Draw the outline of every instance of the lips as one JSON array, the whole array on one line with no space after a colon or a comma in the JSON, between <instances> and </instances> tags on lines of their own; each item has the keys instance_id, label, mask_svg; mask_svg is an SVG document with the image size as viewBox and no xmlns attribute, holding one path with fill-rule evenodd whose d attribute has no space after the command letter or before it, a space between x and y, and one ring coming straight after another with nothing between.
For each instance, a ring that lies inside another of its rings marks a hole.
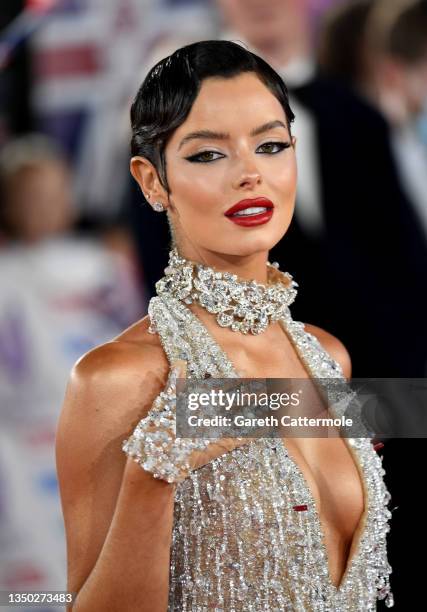
<instances>
[{"instance_id":1,"label":"lips","mask_svg":"<svg viewBox=\"0 0 427 612\"><path fill-rule=\"evenodd\" d=\"M262 197L257 198L247 199L240 201L227 210L224 214L233 222L239 225L246 226L252 226L266 223L272 217L274 205L269 199Z\"/></svg>"}]
</instances>

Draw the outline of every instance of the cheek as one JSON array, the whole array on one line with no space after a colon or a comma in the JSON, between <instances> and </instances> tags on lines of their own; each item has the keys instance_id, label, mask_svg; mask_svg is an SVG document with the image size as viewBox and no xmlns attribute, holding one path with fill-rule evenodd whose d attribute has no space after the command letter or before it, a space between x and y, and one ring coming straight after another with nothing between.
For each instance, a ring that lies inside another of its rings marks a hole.
<instances>
[{"instance_id":1,"label":"cheek","mask_svg":"<svg viewBox=\"0 0 427 612\"><path fill-rule=\"evenodd\" d=\"M185 167L170 174L168 178L171 192L171 196L181 215L188 212L194 215L202 214L217 213L219 207L223 206L226 201L224 197L224 170L220 169L218 164L216 168L211 166L207 168L197 166L193 171L189 170Z\"/></svg>"},{"instance_id":2,"label":"cheek","mask_svg":"<svg viewBox=\"0 0 427 612\"><path fill-rule=\"evenodd\" d=\"M265 176L268 177L267 181L271 186L278 198L286 203L288 199L293 197L295 194L297 182L297 167L294 155L293 157L284 164L283 163L279 164L275 167L269 166L268 171L266 171Z\"/></svg>"},{"instance_id":3,"label":"cheek","mask_svg":"<svg viewBox=\"0 0 427 612\"><path fill-rule=\"evenodd\" d=\"M408 89L412 97L413 101L422 104L427 94L427 72L418 71L413 73L412 73L408 79Z\"/></svg>"},{"instance_id":4,"label":"cheek","mask_svg":"<svg viewBox=\"0 0 427 612\"><path fill-rule=\"evenodd\" d=\"M189 168L185 165L177 167L170 171L168 178L172 200L181 216L191 223L196 223L202 216L205 221L207 217L218 218L218 210L222 209L232 201L236 194L232 186L236 178L234 169L230 169L227 164L216 164L194 165ZM258 160L258 169L262 177L262 183L257 190L259 195L264 195L273 199L277 205L287 210L294 203L297 179L297 169L295 155L291 154L287 160L266 158L265 160Z\"/></svg>"}]
</instances>

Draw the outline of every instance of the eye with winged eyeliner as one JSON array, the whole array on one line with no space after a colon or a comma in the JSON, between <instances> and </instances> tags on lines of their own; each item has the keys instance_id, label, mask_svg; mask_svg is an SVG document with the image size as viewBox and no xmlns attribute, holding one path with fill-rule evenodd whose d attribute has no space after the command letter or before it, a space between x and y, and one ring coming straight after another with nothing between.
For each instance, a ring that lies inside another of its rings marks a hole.
<instances>
[{"instance_id":1,"label":"eye with winged eyeliner","mask_svg":"<svg viewBox=\"0 0 427 612\"><path fill-rule=\"evenodd\" d=\"M223 132L217 132L207 129L194 131L188 134L182 139L178 147L178 152L183 146L183 145L192 140L208 139L217 140L226 140L230 138L230 134ZM251 137L257 136L275 128L282 128L288 131L286 124L282 121L278 120L272 120L253 129L250 134Z\"/></svg>"},{"instance_id":2,"label":"eye with winged eyeliner","mask_svg":"<svg viewBox=\"0 0 427 612\"><path fill-rule=\"evenodd\" d=\"M225 155L216 151L206 150L190 156L184 158L193 163L209 163L225 157ZM260 154L274 155L292 146L290 142L271 141L261 144L257 149L257 153L260 148L265 147L271 145L278 147L277 151L261 151ZM202 159L202 156L214 154L220 155L219 157L207 159Z\"/></svg>"}]
</instances>

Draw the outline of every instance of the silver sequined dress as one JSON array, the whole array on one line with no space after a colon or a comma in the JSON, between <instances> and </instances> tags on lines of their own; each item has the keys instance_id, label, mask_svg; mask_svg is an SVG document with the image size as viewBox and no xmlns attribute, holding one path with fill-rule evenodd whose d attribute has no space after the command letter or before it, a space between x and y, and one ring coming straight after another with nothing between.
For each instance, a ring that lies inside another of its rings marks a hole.
<instances>
[{"instance_id":1,"label":"silver sequined dress","mask_svg":"<svg viewBox=\"0 0 427 612\"><path fill-rule=\"evenodd\" d=\"M387 559L386 540L391 513L388 508L390 497L383 480L382 462L368 438L349 438L347 442L361 474L365 497L365 506L357 545L339 587L335 587L330 578L324 537L313 497L302 473L287 451L284 441L279 438L258 438L228 452L192 472L176 489L171 550L168 612L283 612L351 612L376 610L376 599L385 599L387 607L394 605L389 583L390 566ZM214 377L238 377L233 365L198 318L180 300L164 295L151 298L149 312L153 329L157 332L170 363L176 359L186 359L188 377L202 379L208 373ZM303 324L293 320L288 310L281 323L310 375L316 378L342 378L342 369L323 349L315 337L304 330Z\"/></svg>"}]
</instances>

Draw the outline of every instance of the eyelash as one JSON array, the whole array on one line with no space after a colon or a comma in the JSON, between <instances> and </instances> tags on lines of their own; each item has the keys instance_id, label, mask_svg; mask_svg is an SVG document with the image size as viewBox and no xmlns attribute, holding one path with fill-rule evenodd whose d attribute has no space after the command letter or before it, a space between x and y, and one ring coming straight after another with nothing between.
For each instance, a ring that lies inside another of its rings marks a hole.
<instances>
[{"instance_id":1,"label":"eyelash","mask_svg":"<svg viewBox=\"0 0 427 612\"><path fill-rule=\"evenodd\" d=\"M207 153L215 153L224 157L223 155L215 151L205 150L207 151L202 151L194 155L184 158L189 161L195 163L210 163L217 160L222 158L220 157L214 159L206 160L202 161L199 157ZM263 147L267 145L275 145L279 147L279 150L271 153L262 153L269 155L274 155L279 153L285 149L289 148L292 145L288 142L282 142L273 141L264 143L259 147Z\"/></svg>"}]
</instances>

